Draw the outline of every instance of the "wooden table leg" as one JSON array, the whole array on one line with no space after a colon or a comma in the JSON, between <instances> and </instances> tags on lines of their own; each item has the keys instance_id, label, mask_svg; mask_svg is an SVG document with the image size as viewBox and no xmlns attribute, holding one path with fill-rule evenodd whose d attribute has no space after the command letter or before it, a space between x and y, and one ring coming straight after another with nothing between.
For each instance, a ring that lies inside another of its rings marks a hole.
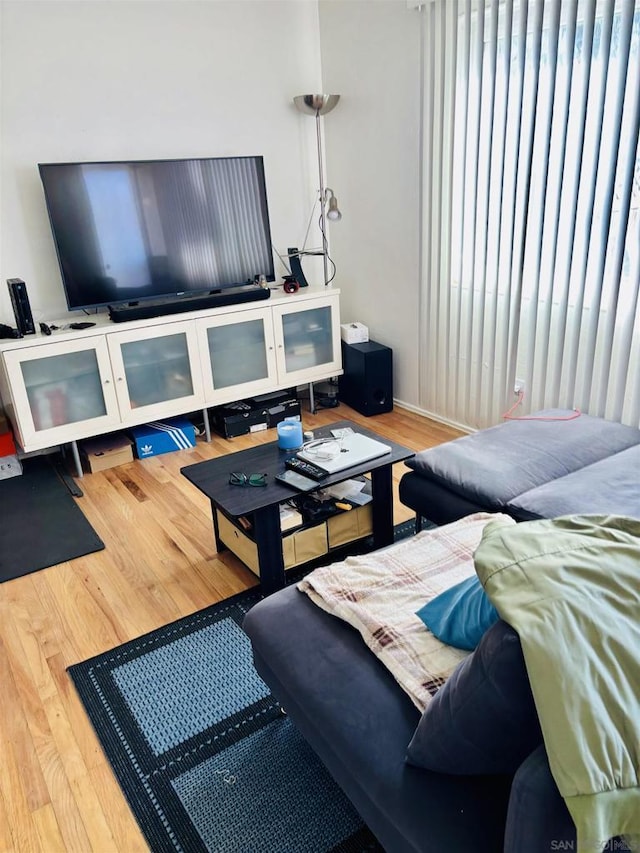
<instances>
[{"instance_id":1,"label":"wooden table leg","mask_svg":"<svg viewBox=\"0 0 640 853\"><path fill-rule=\"evenodd\" d=\"M261 588L264 594L268 595L285 586L285 575L280 520L279 505L275 504L255 511L253 516L254 526L254 536L256 541L260 574Z\"/></svg>"},{"instance_id":2,"label":"wooden table leg","mask_svg":"<svg viewBox=\"0 0 640 853\"><path fill-rule=\"evenodd\" d=\"M217 553L221 553L228 549L226 545L222 542L219 536L219 530L217 514L217 508L215 502L211 500L212 517L213 521L214 539Z\"/></svg>"},{"instance_id":3,"label":"wooden table leg","mask_svg":"<svg viewBox=\"0 0 640 853\"><path fill-rule=\"evenodd\" d=\"M377 549L392 544L394 540L393 515L392 466L387 465L371 471L372 493L372 515L374 547Z\"/></svg>"}]
</instances>

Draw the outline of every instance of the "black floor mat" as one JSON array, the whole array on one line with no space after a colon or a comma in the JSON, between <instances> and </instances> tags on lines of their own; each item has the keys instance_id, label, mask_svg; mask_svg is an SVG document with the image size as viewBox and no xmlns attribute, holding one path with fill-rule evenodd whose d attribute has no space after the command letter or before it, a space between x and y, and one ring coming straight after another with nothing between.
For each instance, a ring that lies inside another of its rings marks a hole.
<instances>
[{"instance_id":1,"label":"black floor mat","mask_svg":"<svg viewBox=\"0 0 640 853\"><path fill-rule=\"evenodd\" d=\"M24 473L20 476L0 481L0 582L20 576L103 549L104 545L47 459L42 456L23 461Z\"/></svg>"}]
</instances>

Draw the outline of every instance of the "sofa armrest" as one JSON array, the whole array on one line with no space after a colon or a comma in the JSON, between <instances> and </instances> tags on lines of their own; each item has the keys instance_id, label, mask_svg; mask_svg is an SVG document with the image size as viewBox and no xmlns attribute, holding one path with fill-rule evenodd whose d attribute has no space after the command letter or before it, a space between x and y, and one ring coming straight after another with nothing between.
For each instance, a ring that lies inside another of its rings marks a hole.
<instances>
[{"instance_id":1,"label":"sofa armrest","mask_svg":"<svg viewBox=\"0 0 640 853\"><path fill-rule=\"evenodd\" d=\"M558 790L550 770L544 745L539 745L520 766L513 780L509 802L505 835L504 853L548 853L555 850L574 850L576 845L576 830L566 806Z\"/></svg>"}]
</instances>

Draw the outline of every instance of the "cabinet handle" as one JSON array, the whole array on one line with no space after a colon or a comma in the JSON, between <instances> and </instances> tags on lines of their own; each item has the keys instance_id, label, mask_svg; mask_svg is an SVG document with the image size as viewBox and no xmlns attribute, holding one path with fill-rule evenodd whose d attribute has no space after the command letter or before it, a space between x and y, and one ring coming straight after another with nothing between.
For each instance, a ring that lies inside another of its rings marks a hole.
<instances>
[{"instance_id":1,"label":"cabinet handle","mask_svg":"<svg viewBox=\"0 0 640 853\"><path fill-rule=\"evenodd\" d=\"M110 384L110 379L105 379L104 382L105 386L107 384Z\"/></svg>"}]
</instances>

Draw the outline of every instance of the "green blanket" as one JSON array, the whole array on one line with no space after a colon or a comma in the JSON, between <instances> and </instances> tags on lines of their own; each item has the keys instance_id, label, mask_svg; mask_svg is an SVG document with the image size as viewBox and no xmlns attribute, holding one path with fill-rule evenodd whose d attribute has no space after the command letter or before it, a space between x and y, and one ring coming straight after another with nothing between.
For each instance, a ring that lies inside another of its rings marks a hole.
<instances>
[{"instance_id":1,"label":"green blanket","mask_svg":"<svg viewBox=\"0 0 640 853\"><path fill-rule=\"evenodd\" d=\"M487 593L503 619L514 627L519 634L552 773L576 826L579 852L600 850L609 838L620 835L640 836L640 520L612 516L570 516L506 526L497 521L487 525L475 556L476 571Z\"/></svg>"}]
</instances>

